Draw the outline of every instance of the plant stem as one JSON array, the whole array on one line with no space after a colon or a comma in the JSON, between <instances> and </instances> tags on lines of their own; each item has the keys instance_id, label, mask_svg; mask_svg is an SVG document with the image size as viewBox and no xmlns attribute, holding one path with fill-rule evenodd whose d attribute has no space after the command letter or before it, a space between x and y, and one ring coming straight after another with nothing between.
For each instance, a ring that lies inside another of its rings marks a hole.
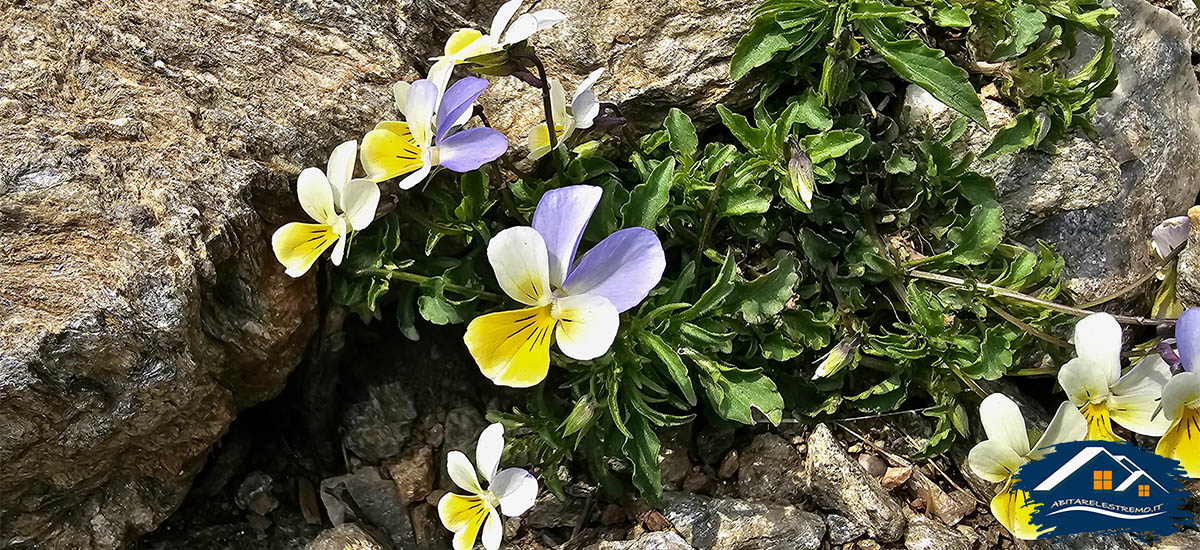
<instances>
[{"instance_id":1,"label":"plant stem","mask_svg":"<svg viewBox=\"0 0 1200 550\"><path fill-rule=\"evenodd\" d=\"M551 98L550 93L550 86L543 63L540 60L535 53L531 49L529 58L534 64L538 72L538 76L542 84L543 107L545 115L545 119L548 132L548 138L552 155L557 146L557 138L553 119Z\"/></svg>"},{"instance_id":2,"label":"plant stem","mask_svg":"<svg viewBox=\"0 0 1200 550\"><path fill-rule=\"evenodd\" d=\"M728 165L720 167L715 184L708 198L704 211L703 220L696 253L697 258L701 257L712 230L711 226L716 202L720 190L724 183L726 178Z\"/></svg>"},{"instance_id":3,"label":"plant stem","mask_svg":"<svg viewBox=\"0 0 1200 550\"><path fill-rule=\"evenodd\" d=\"M905 273L912 277L967 289L977 288L987 291L994 295L1021 301L1041 306L1048 309L1082 317L1090 315L1096 312L1080 308L1060 304L989 284L971 281L960 278L917 270L909 270ZM1176 319L1153 319L1136 316L1112 315L1119 323L1154 326L1175 324Z\"/></svg>"},{"instance_id":4,"label":"plant stem","mask_svg":"<svg viewBox=\"0 0 1200 550\"><path fill-rule=\"evenodd\" d=\"M1004 319L1020 328L1029 334L1045 341L1067 349L1073 349L1073 346L1066 341L1044 332L1022 321L1018 318L1005 310L994 302L989 300L985 303L989 309Z\"/></svg>"},{"instance_id":5,"label":"plant stem","mask_svg":"<svg viewBox=\"0 0 1200 550\"><path fill-rule=\"evenodd\" d=\"M387 277L392 280L421 284L432 279L431 277L410 273L404 271L387 269L362 269L357 271L355 275L378 276ZM444 281L444 289L464 296L481 298L499 303L506 301L505 297L499 294L472 288Z\"/></svg>"},{"instance_id":6,"label":"plant stem","mask_svg":"<svg viewBox=\"0 0 1200 550\"><path fill-rule=\"evenodd\" d=\"M1106 296L1081 304L1081 308L1090 308L1108 302L1136 289L1155 276L1171 263L1182 251L1186 246L1186 241L1175 248L1154 267L1154 269L1128 285Z\"/></svg>"}]
</instances>

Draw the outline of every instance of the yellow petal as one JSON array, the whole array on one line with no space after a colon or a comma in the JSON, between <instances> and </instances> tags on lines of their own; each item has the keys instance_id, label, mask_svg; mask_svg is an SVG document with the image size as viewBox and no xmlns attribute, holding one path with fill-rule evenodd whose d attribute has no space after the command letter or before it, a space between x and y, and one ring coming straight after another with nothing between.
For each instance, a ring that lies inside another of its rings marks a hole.
<instances>
[{"instance_id":1,"label":"yellow petal","mask_svg":"<svg viewBox=\"0 0 1200 550\"><path fill-rule=\"evenodd\" d=\"M478 516L482 513L486 513L486 505L482 498L474 495L466 496L453 493L446 493L438 503L439 516L445 528L453 532L458 532L464 529Z\"/></svg>"},{"instance_id":2,"label":"yellow petal","mask_svg":"<svg viewBox=\"0 0 1200 550\"><path fill-rule=\"evenodd\" d=\"M1012 488L1016 479L1010 478L1004 485L1000 492L991 502L991 511L1000 523L1012 533L1014 537L1027 540L1035 539L1049 530L1042 530L1039 526L1032 523L1032 516L1038 506L1027 502L1029 493Z\"/></svg>"},{"instance_id":3,"label":"yellow petal","mask_svg":"<svg viewBox=\"0 0 1200 550\"><path fill-rule=\"evenodd\" d=\"M424 156L421 146L417 143L405 122L386 121L379 124L364 136L361 148L361 161L370 178L376 182L384 181L415 171L423 166Z\"/></svg>"},{"instance_id":4,"label":"yellow petal","mask_svg":"<svg viewBox=\"0 0 1200 550\"><path fill-rule=\"evenodd\" d=\"M452 34L447 41L444 48L444 55L452 57L458 60L465 59L472 56L476 50L480 49L481 44L477 44L482 36L482 32L474 29L460 29Z\"/></svg>"},{"instance_id":5,"label":"yellow petal","mask_svg":"<svg viewBox=\"0 0 1200 550\"><path fill-rule=\"evenodd\" d=\"M1156 453L1162 456L1175 459L1181 462L1189 477L1200 478L1200 410L1193 408L1186 408L1170 427L1160 440L1156 448Z\"/></svg>"},{"instance_id":6,"label":"yellow petal","mask_svg":"<svg viewBox=\"0 0 1200 550\"><path fill-rule=\"evenodd\" d=\"M286 274L293 277L299 277L305 274L324 251L341 238L332 226L321 224L312 224L293 222L279 228L272 237L272 247L279 262L287 268Z\"/></svg>"},{"instance_id":7,"label":"yellow petal","mask_svg":"<svg viewBox=\"0 0 1200 550\"><path fill-rule=\"evenodd\" d=\"M499 385L515 387L529 387L541 382L548 372L550 347L556 322L550 314L551 306L542 306L479 316L470 323L464 336L464 342L484 375Z\"/></svg>"},{"instance_id":8,"label":"yellow petal","mask_svg":"<svg viewBox=\"0 0 1200 550\"><path fill-rule=\"evenodd\" d=\"M549 132L546 124L543 122L534 126L528 134L527 143L530 150L529 158L535 160L540 158L550 151ZM563 125L555 123L556 134L556 138L561 138L563 133Z\"/></svg>"},{"instance_id":9,"label":"yellow petal","mask_svg":"<svg viewBox=\"0 0 1200 550\"><path fill-rule=\"evenodd\" d=\"M1106 404L1088 403L1081 408L1080 411L1086 419L1088 428L1086 439L1097 441L1111 441L1118 442L1125 440L1117 435L1113 432L1109 411Z\"/></svg>"}]
</instances>

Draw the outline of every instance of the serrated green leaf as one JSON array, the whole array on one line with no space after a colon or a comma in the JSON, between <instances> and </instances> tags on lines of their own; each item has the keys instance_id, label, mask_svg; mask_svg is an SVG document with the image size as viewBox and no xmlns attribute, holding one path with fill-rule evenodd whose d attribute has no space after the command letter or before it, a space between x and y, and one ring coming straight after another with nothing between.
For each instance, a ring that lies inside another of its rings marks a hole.
<instances>
[{"instance_id":1,"label":"serrated green leaf","mask_svg":"<svg viewBox=\"0 0 1200 550\"><path fill-rule=\"evenodd\" d=\"M644 416L634 414L629 417L628 424L631 434L622 447L623 454L628 458L633 468L633 483L643 497L654 503L661 499L662 489L662 483L660 470L658 464L658 458L661 447L660 441Z\"/></svg>"},{"instance_id":2,"label":"serrated green leaf","mask_svg":"<svg viewBox=\"0 0 1200 550\"><path fill-rule=\"evenodd\" d=\"M666 205L669 199L669 193L674 176L675 166L675 158L670 158L661 162L650 174L646 181L636 186L630 193L630 199L622 209L622 214L625 227L641 227L653 230L657 225L658 217Z\"/></svg>"},{"instance_id":3,"label":"serrated green leaf","mask_svg":"<svg viewBox=\"0 0 1200 550\"><path fill-rule=\"evenodd\" d=\"M772 20L754 25L750 32L741 38L735 48L730 63L730 76L732 80L739 80L751 70L769 62L775 54L791 46L791 42L785 35L785 31Z\"/></svg>"},{"instance_id":4,"label":"serrated green leaf","mask_svg":"<svg viewBox=\"0 0 1200 550\"><path fill-rule=\"evenodd\" d=\"M781 419L784 402L774 382L760 371L750 371L720 368L712 359L692 356L705 372L700 378L713 407L722 418L748 425L755 424L752 410L756 409L763 413L772 424L778 425Z\"/></svg>"},{"instance_id":5,"label":"serrated green leaf","mask_svg":"<svg viewBox=\"0 0 1200 550\"><path fill-rule=\"evenodd\" d=\"M860 133L843 130L832 130L821 134L811 135L802 139L801 143L804 149L809 154L813 164L819 164L828 160L842 156L859 144L863 142L864 138Z\"/></svg>"},{"instance_id":6,"label":"serrated green leaf","mask_svg":"<svg viewBox=\"0 0 1200 550\"><path fill-rule=\"evenodd\" d=\"M684 320L694 319L711 311L723 302L728 295L733 291L736 272L736 263L730 250L726 255L716 279L712 285L705 291L692 307L682 312L679 317Z\"/></svg>"},{"instance_id":7,"label":"serrated green leaf","mask_svg":"<svg viewBox=\"0 0 1200 550\"><path fill-rule=\"evenodd\" d=\"M736 309L748 324L760 324L768 322L783 309L792 297L794 288L799 281L798 264L792 255L782 252L776 259L776 265L771 271L749 282L738 284L730 296L730 302L736 305Z\"/></svg>"},{"instance_id":8,"label":"serrated green leaf","mask_svg":"<svg viewBox=\"0 0 1200 550\"><path fill-rule=\"evenodd\" d=\"M1016 117L1013 121L997 132L992 142L982 154L982 158L990 158L1022 150L1036 145L1038 138L1041 133L1041 121L1034 110L1025 110Z\"/></svg>"},{"instance_id":9,"label":"serrated green leaf","mask_svg":"<svg viewBox=\"0 0 1200 550\"><path fill-rule=\"evenodd\" d=\"M751 127L745 117L730 111L722 105L718 104L717 109L719 115L723 123L738 140L748 149L752 151L757 151L762 148L766 133L765 131Z\"/></svg>"},{"instance_id":10,"label":"serrated green leaf","mask_svg":"<svg viewBox=\"0 0 1200 550\"><path fill-rule=\"evenodd\" d=\"M689 405L696 405L697 399L693 384L687 368L676 351L669 346L662 338L655 334L647 332L643 332L638 335L639 340L649 348L663 363L672 379L680 389Z\"/></svg>"},{"instance_id":11,"label":"serrated green leaf","mask_svg":"<svg viewBox=\"0 0 1200 550\"><path fill-rule=\"evenodd\" d=\"M1004 237L1000 206L996 205L980 205L972 208L969 222L963 229L956 240L957 244L951 251L953 261L962 265L978 265L986 262Z\"/></svg>"},{"instance_id":12,"label":"serrated green leaf","mask_svg":"<svg viewBox=\"0 0 1200 550\"><path fill-rule=\"evenodd\" d=\"M698 145L698 139L695 127L689 117L677 108L672 108L665 119L664 124L670 136L670 148L677 153L690 157L695 155Z\"/></svg>"}]
</instances>

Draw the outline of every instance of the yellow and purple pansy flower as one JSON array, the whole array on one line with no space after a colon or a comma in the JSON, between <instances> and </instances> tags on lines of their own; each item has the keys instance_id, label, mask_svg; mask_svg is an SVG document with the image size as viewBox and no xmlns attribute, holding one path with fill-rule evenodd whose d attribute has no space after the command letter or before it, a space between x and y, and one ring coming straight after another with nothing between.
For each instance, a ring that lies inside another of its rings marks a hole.
<instances>
[{"instance_id":1,"label":"yellow and purple pansy flower","mask_svg":"<svg viewBox=\"0 0 1200 550\"><path fill-rule=\"evenodd\" d=\"M529 307L479 316L470 323L463 339L484 375L500 386L527 387L540 383L547 376L552 341L565 355L578 360L589 360L605 355L614 340L619 324L619 314L639 304L659 282L665 267L665 256L660 241L652 231L638 227L623 229L607 236L576 263L575 258L584 230L602 195L601 187L582 185L546 191L535 211L531 227L513 227L500 232L490 241L487 253L499 284L508 297Z\"/></svg>"}]
</instances>

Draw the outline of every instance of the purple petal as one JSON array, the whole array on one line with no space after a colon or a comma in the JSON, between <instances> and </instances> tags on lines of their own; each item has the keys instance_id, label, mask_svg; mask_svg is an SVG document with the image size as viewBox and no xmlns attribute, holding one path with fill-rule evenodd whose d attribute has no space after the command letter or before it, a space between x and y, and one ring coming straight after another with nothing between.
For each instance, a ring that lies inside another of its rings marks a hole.
<instances>
[{"instance_id":1,"label":"purple petal","mask_svg":"<svg viewBox=\"0 0 1200 550\"><path fill-rule=\"evenodd\" d=\"M436 119L437 139L440 143L450 128L463 114L467 109L472 108L474 102L483 92L487 88L488 82L481 78L467 77L457 81L446 90L439 105Z\"/></svg>"},{"instance_id":2,"label":"purple petal","mask_svg":"<svg viewBox=\"0 0 1200 550\"><path fill-rule=\"evenodd\" d=\"M603 191L599 186L577 185L547 191L540 200L534 214L532 225L542 236L545 241L549 253L550 267L550 281L553 286L561 287L568 274L584 231L590 218L602 197Z\"/></svg>"},{"instance_id":3,"label":"purple petal","mask_svg":"<svg viewBox=\"0 0 1200 550\"><path fill-rule=\"evenodd\" d=\"M477 169L484 164L492 161L504 154L508 147L508 143L504 135L494 129L481 127L464 130L456 133L443 140L438 147L439 156L439 165L456 172L467 172Z\"/></svg>"},{"instance_id":4,"label":"purple petal","mask_svg":"<svg viewBox=\"0 0 1200 550\"><path fill-rule=\"evenodd\" d=\"M1200 308L1189 308L1182 313L1177 321L1175 329L1175 334L1177 349L1185 371L1196 372L1197 361L1200 361Z\"/></svg>"},{"instance_id":5,"label":"purple petal","mask_svg":"<svg viewBox=\"0 0 1200 550\"><path fill-rule=\"evenodd\" d=\"M665 267L665 256L660 242L654 232L644 228L634 227L618 231L607 237L585 255L564 282L563 289L570 294L595 294L609 299L620 313L639 304L659 282Z\"/></svg>"}]
</instances>

